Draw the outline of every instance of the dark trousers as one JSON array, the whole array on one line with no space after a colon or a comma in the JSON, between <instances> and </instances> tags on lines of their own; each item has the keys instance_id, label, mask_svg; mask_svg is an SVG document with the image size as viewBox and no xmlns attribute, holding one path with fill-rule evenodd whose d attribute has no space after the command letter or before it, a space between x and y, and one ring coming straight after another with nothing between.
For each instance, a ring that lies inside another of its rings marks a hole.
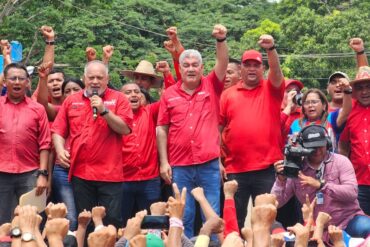
<instances>
[{"instance_id":1,"label":"dark trousers","mask_svg":"<svg viewBox=\"0 0 370 247\"><path fill-rule=\"evenodd\" d=\"M275 172L273 166L270 166L269 168L262 170L240 173L228 174L228 180L236 180L238 183L238 189L235 195L235 203L238 223L239 229L243 228L245 219L247 214L248 201L251 195L254 203L255 196L266 193L270 193L275 180Z\"/></svg>"},{"instance_id":2,"label":"dark trousers","mask_svg":"<svg viewBox=\"0 0 370 247\"><path fill-rule=\"evenodd\" d=\"M360 206L361 209L363 210L365 214L370 216L370 186L364 185L359 185L358 188L358 199Z\"/></svg>"},{"instance_id":3,"label":"dark trousers","mask_svg":"<svg viewBox=\"0 0 370 247\"><path fill-rule=\"evenodd\" d=\"M152 203L160 201L161 197L160 184L160 178L159 177L148 180L142 181L137 181L123 182L122 187L123 196L122 197L122 205L123 227L126 227L127 220L134 216L136 212L146 209L150 213L150 206Z\"/></svg>"},{"instance_id":4,"label":"dark trousers","mask_svg":"<svg viewBox=\"0 0 370 247\"><path fill-rule=\"evenodd\" d=\"M72 186L75 199L76 207L78 213L82 212L85 209L91 211L93 207L98 206L104 206L106 210L106 215L103 221L104 225L108 225L111 224L118 228L122 227L121 205L122 199L122 182L105 182L85 180L77 177L72 177Z\"/></svg>"}]
</instances>

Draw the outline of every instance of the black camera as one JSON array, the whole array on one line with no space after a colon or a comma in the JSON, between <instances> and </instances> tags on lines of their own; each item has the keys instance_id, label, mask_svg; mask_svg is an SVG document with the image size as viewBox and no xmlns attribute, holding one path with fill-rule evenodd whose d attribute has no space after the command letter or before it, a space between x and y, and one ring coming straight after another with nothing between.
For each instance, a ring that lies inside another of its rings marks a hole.
<instances>
[{"instance_id":1,"label":"black camera","mask_svg":"<svg viewBox=\"0 0 370 247\"><path fill-rule=\"evenodd\" d=\"M303 95L302 93L298 93L294 96L293 101L293 103L298 104L296 105L302 106L302 99Z\"/></svg>"},{"instance_id":2,"label":"black camera","mask_svg":"<svg viewBox=\"0 0 370 247\"><path fill-rule=\"evenodd\" d=\"M313 148L305 148L299 145L294 146L290 144L289 144L285 146L284 153L285 157L284 162L284 166L283 175L287 177L293 178L297 178L299 172L302 168L303 159L313 153L316 150Z\"/></svg>"}]
</instances>

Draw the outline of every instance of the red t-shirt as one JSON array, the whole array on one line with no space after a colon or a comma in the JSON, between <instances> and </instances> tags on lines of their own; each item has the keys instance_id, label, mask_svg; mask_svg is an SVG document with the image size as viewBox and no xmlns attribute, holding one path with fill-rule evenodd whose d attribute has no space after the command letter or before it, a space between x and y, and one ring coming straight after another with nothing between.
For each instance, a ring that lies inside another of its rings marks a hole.
<instances>
[{"instance_id":1,"label":"red t-shirt","mask_svg":"<svg viewBox=\"0 0 370 247\"><path fill-rule=\"evenodd\" d=\"M159 108L159 102L154 103L144 107L140 107L137 112L134 112L132 126L132 133L123 137L123 150L122 148L123 155L122 159L123 169L123 175L124 181L139 181L148 180L159 176L158 156L156 142L156 124Z\"/></svg>"},{"instance_id":2,"label":"red t-shirt","mask_svg":"<svg viewBox=\"0 0 370 247\"><path fill-rule=\"evenodd\" d=\"M302 112L300 107L298 108L297 108L295 112L293 112L289 115L287 115L283 112L281 112L281 121L282 135L282 139L281 148L284 148L285 144L287 143L288 137L290 130L291 125L294 121L295 120L300 118L301 116L302 118Z\"/></svg>"},{"instance_id":3,"label":"red t-shirt","mask_svg":"<svg viewBox=\"0 0 370 247\"><path fill-rule=\"evenodd\" d=\"M105 118L100 116L94 121L89 98L85 97L83 91L66 98L56 118L52 127L52 132L66 138L70 138L71 152L69 177L74 176L87 180L111 182L118 182L123 181L123 174L121 165L122 163L122 135L115 132L109 127ZM102 97L105 107L119 117L131 128L132 118L132 111L128 101L122 93L107 88Z\"/></svg>"},{"instance_id":4,"label":"red t-shirt","mask_svg":"<svg viewBox=\"0 0 370 247\"><path fill-rule=\"evenodd\" d=\"M167 144L168 148L168 156L170 165L175 166L184 166L204 163L218 157L220 151L218 126L219 98L223 89L223 82L219 80L213 70L209 75L201 77L201 83L192 95L187 94L181 87L181 81L166 90L161 99L157 126L168 125L169 127L168 140Z\"/></svg>"},{"instance_id":5,"label":"red t-shirt","mask_svg":"<svg viewBox=\"0 0 370 247\"><path fill-rule=\"evenodd\" d=\"M225 155L225 168L227 173L240 173L268 168L274 162L282 158L281 141L280 108L284 93L284 81L280 88L274 88L269 80L262 80L259 86L251 90L245 89L242 81L224 91L221 97L220 106L220 125L224 127L222 134L222 142Z\"/></svg>"},{"instance_id":6,"label":"red t-shirt","mask_svg":"<svg viewBox=\"0 0 370 247\"><path fill-rule=\"evenodd\" d=\"M355 101L345 127L340 137L340 141L349 142L350 144L350 159L354 167L358 184L361 185L370 185L370 119L370 106L365 107L361 105L356 101Z\"/></svg>"},{"instance_id":7,"label":"red t-shirt","mask_svg":"<svg viewBox=\"0 0 370 247\"><path fill-rule=\"evenodd\" d=\"M40 151L50 149L51 139L47 116L44 107L40 104L31 100L26 96L24 100L17 104L12 103L6 96L2 96L0 100L0 171L8 173L22 173L34 170L39 169L40 165Z\"/></svg>"}]
</instances>

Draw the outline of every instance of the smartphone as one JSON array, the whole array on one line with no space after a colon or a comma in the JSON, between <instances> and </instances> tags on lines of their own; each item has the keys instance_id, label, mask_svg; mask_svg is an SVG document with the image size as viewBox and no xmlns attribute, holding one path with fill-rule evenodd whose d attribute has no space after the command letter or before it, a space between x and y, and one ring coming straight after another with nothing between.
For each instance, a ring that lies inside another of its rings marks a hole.
<instances>
[{"instance_id":1,"label":"smartphone","mask_svg":"<svg viewBox=\"0 0 370 247\"><path fill-rule=\"evenodd\" d=\"M146 217L145 215L141 225L141 229L169 229L169 216L157 216L147 215Z\"/></svg>"}]
</instances>

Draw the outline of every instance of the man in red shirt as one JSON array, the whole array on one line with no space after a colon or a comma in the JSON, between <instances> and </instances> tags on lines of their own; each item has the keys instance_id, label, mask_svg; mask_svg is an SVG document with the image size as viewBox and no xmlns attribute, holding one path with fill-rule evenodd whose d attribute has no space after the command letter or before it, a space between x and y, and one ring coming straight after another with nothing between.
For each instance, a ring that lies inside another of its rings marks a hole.
<instances>
[{"instance_id":1,"label":"man in red shirt","mask_svg":"<svg viewBox=\"0 0 370 247\"><path fill-rule=\"evenodd\" d=\"M25 94L27 87L30 82L27 70L23 65L12 63L7 66L4 70L4 76L7 89L7 95L0 97L0 169L0 224L10 222L15 206L13 202L18 202L20 196L25 193L31 191L35 186L37 189L36 194L41 195L46 188L48 175L47 168L47 163L51 141L49 128L46 113L42 105L29 99Z\"/></svg>"},{"instance_id":2,"label":"man in red shirt","mask_svg":"<svg viewBox=\"0 0 370 247\"><path fill-rule=\"evenodd\" d=\"M168 183L175 182L181 191L182 187L187 187L187 195L184 219L185 235L192 238L194 234L193 226L195 215L195 201L190 192L195 187L203 187L206 196L216 213L220 212L220 177L218 160L220 147L218 128L219 98L223 89L223 82L228 62L228 48L226 42L226 28L221 25L214 25L213 34L217 41L216 48L216 63L213 71L204 78L201 54L195 50L185 50L180 57L180 71L182 79L166 90L161 99L157 126L157 140L160 159L160 169L161 177Z\"/></svg>"},{"instance_id":3,"label":"man in red shirt","mask_svg":"<svg viewBox=\"0 0 370 247\"><path fill-rule=\"evenodd\" d=\"M341 135L339 145L339 152L345 156L349 157L354 167L358 184L358 197L361 209L368 215L370 215L370 67L365 66L360 67L355 80L350 82L353 90L353 97L355 100L350 114L345 127Z\"/></svg>"},{"instance_id":4,"label":"man in red shirt","mask_svg":"<svg viewBox=\"0 0 370 247\"><path fill-rule=\"evenodd\" d=\"M127 220L135 214L134 209L135 203L138 211L146 209L149 210L150 205L155 202L160 200L161 193L160 184L158 158L156 140L156 125L159 108L159 102L149 104L145 106L141 104L143 95L138 84L132 82L124 85L121 90L127 98L130 103L133 112L132 133L123 137L122 161L123 177L123 183L122 187L123 193L122 199L123 199L122 211L123 217L123 226L126 226Z\"/></svg>"},{"instance_id":5,"label":"man in red shirt","mask_svg":"<svg viewBox=\"0 0 370 247\"><path fill-rule=\"evenodd\" d=\"M222 135L222 145L226 156L224 162L227 178L238 182L239 187L235 195L238 222L239 228L243 227L246 214L246 210L250 195L253 199L258 195L264 193L269 193L275 180L275 175L273 165L275 161L282 158L281 141L280 108L284 93L284 78L280 66L277 52L276 51L273 37L269 35L262 35L259 40L260 47L266 50L269 64L269 72L267 80L263 79L264 68L262 62L262 55L258 51L252 50L245 51L242 57L241 74L242 80L234 86L224 92L221 97L220 106L220 128Z\"/></svg>"},{"instance_id":6,"label":"man in red shirt","mask_svg":"<svg viewBox=\"0 0 370 247\"><path fill-rule=\"evenodd\" d=\"M62 164L70 165L69 177L72 181L77 211L89 210L98 205L105 206L107 214L104 219L106 224L112 224L118 227L122 225L121 216L121 205L123 173L121 165L122 161L122 136L131 133L132 112L127 99L119 92L107 88L109 78L107 66L102 62L94 60L86 64L84 74L85 90L70 96L66 98L55 120L52 128L53 140L58 158ZM65 139L70 138L70 154L65 148Z\"/></svg>"}]
</instances>

